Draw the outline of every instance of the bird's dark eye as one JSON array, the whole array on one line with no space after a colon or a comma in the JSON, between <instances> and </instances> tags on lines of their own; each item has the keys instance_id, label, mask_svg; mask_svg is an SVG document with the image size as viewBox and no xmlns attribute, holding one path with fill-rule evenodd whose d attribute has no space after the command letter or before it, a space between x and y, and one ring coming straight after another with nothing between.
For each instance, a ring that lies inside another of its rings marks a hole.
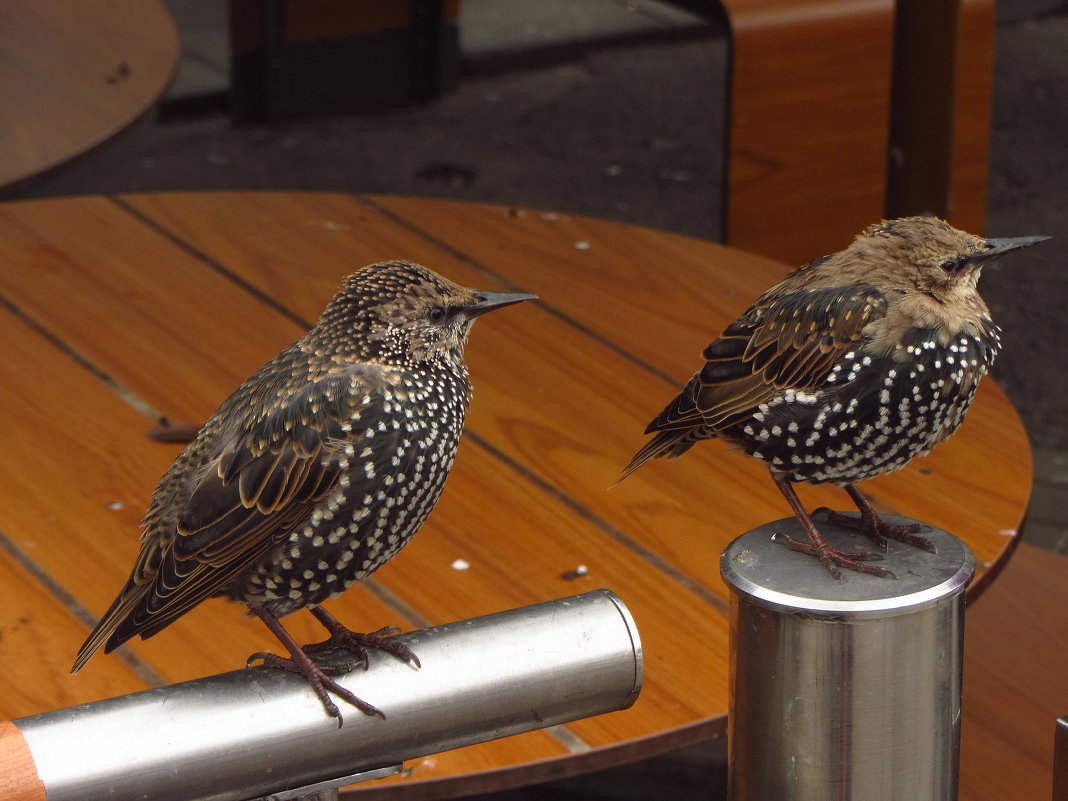
<instances>
[{"instance_id":1,"label":"bird's dark eye","mask_svg":"<svg viewBox=\"0 0 1068 801\"><path fill-rule=\"evenodd\" d=\"M429 312L429 320L433 323L440 323L445 319L446 315L445 309L438 307L434 307Z\"/></svg>"},{"instance_id":2,"label":"bird's dark eye","mask_svg":"<svg viewBox=\"0 0 1068 801\"><path fill-rule=\"evenodd\" d=\"M956 270L959 266L957 261L953 260L948 260L943 262L939 265L941 269L947 272L952 272Z\"/></svg>"}]
</instances>

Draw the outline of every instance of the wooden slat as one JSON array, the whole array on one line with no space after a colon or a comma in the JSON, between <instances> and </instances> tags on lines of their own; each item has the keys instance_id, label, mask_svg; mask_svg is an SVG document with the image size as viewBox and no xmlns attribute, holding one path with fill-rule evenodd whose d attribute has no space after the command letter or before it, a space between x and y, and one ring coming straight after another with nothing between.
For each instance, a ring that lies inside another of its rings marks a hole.
<instances>
[{"instance_id":1,"label":"wooden slat","mask_svg":"<svg viewBox=\"0 0 1068 801\"><path fill-rule=\"evenodd\" d=\"M731 33L731 70L726 207L728 245L792 261L803 261L839 248L841 239L885 214L892 77L909 79L912 85L893 87L898 97L911 95L931 75L911 74L892 64L896 6L889 1L722 0ZM951 106L932 131L933 139L948 143L934 169L948 171L948 189L935 208L948 206L949 218L959 226L979 234L984 226L994 21L992 0L966 0L952 5L949 43ZM905 116L923 117L923 104L901 110ZM922 158L905 166L906 176L922 167Z\"/></svg>"},{"instance_id":2,"label":"wooden slat","mask_svg":"<svg viewBox=\"0 0 1068 801\"><path fill-rule=\"evenodd\" d=\"M986 182L990 128L995 16L993 0L900 0L896 4L894 78L886 216L893 217L915 214L934 214L947 219L960 228L980 235L985 228Z\"/></svg>"},{"instance_id":3,"label":"wooden slat","mask_svg":"<svg viewBox=\"0 0 1068 801\"><path fill-rule=\"evenodd\" d=\"M962 727L960 800L965 801L1004 801L1008 799L1049 799L1051 795L1055 719L1068 713L1068 622L1063 610L1068 606L1068 557L1023 542L989 592L967 610Z\"/></svg>"},{"instance_id":4,"label":"wooden slat","mask_svg":"<svg viewBox=\"0 0 1068 801\"><path fill-rule=\"evenodd\" d=\"M68 674L72 655L70 643L84 636L85 626L53 594L4 550L0 549L0 654L0 720L17 718L57 708L89 702L102 698L146 689L149 685L120 660L114 658L90 675L76 677Z\"/></svg>"},{"instance_id":5,"label":"wooden slat","mask_svg":"<svg viewBox=\"0 0 1068 801\"><path fill-rule=\"evenodd\" d=\"M3 237L0 253L10 263L22 266L0 274L0 291L36 320L43 321L59 339L86 354L107 375L136 372L141 382L127 384L141 398L153 397L159 410L174 419L204 419L228 392L272 355L302 333L302 327L236 288L221 275L105 198L88 197L75 199L27 201L2 206ZM181 357L162 363L160 342L170 345ZM174 298L195 297L174 313Z\"/></svg>"}]
</instances>

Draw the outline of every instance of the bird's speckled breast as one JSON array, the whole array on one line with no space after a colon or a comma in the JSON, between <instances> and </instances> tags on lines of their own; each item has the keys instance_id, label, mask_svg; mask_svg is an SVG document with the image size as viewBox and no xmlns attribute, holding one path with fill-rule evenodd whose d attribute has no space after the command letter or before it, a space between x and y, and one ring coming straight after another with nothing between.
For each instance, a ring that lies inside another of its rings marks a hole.
<instances>
[{"instance_id":1,"label":"bird's speckled breast","mask_svg":"<svg viewBox=\"0 0 1068 801\"><path fill-rule=\"evenodd\" d=\"M843 354L821 387L809 391L784 390L749 419L732 426L725 434L789 480L843 484L858 482L901 467L914 457L925 454L955 431L966 413L980 379L992 364L1000 346L997 327L986 319L981 334L958 333L944 342L935 329L915 329L902 340L898 352L876 358L866 353L862 345Z\"/></svg>"},{"instance_id":2,"label":"bird's speckled breast","mask_svg":"<svg viewBox=\"0 0 1068 801\"><path fill-rule=\"evenodd\" d=\"M393 557L413 536L437 502L454 459L471 393L465 370L450 368L398 372L395 386L385 391L381 413L370 424L358 415L353 418L350 439L325 458L337 460L343 472L339 480L305 520L231 588L230 597L280 616L334 597Z\"/></svg>"}]
</instances>

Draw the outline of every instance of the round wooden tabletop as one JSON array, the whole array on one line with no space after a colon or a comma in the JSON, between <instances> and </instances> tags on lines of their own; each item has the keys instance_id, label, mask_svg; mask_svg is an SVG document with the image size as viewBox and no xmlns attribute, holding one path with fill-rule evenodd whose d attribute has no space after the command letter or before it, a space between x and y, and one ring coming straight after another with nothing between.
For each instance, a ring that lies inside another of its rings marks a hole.
<instances>
[{"instance_id":1,"label":"round wooden tabletop","mask_svg":"<svg viewBox=\"0 0 1068 801\"><path fill-rule=\"evenodd\" d=\"M180 43L176 26L159 0L7 0L0 4L0 165L0 197L20 192L106 146L150 114L169 86L178 66Z\"/></svg>"},{"instance_id":2,"label":"round wooden tabletop","mask_svg":"<svg viewBox=\"0 0 1068 801\"><path fill-rule=\"evenodd\" d=\"M356 631L391 623L411 628L466 618L607 586L629 605L642 637L646 669L643 693L631 709L409 762L402 777L360 786L351 793L406 798L444 797L548 779L636 759L724 733L728 695L728 600L718 569L719 554L730 539L790 511L761 464L716 442L703 443L676 462L655 462L608 490L643 439L642 430L697 366L704 345L789 267L712 243L635 226L522 208L412 198L271 192L153 194L0 203L0 340L9 344L0 365L0 418L5 446L0 461L0 607L5 610L1 650L20 659L0 659L0 718L11 718L237 668L248 654L277 646L264 626L223 601L208 601L157 636L94 660L77 676L67 674L76 649L127 576L136 551L137 526L155 484L179 449L145 437L157 419L202 421L238 383L310 326L348 272L390 257L416 260L469 287L531 291L542 298L478 322L467 350L475 393L464 442L439 506L410 546L372 578L330 605L333 612ZM980 569L972 592L980 591L1009 556L1026 508L1031 480L1030 454L1022 425L1003 393L988 379L960 432L930 456L862 486L879 508L923 520L961 536L974 551ZM850 508L842 491L826 487L800 487L806 505ZM317 640L316 622L300 612L286 621L297 640Z\"/></svg>"}]
</instances>

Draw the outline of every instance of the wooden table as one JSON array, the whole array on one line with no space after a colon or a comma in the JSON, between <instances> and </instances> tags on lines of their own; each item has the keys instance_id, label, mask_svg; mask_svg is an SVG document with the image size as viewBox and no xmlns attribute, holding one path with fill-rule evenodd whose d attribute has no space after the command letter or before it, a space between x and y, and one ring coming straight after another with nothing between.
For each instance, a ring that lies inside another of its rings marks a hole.
<instances>
[{"instance_id":1,"label":"wooden table","mask_svg":"<svg viewBox=\"0 0 1068 801\"><path fill-rule=\"evenodd\" d=\"M1063 613L1068 606L1068 557L1023 541L1003 572L976 605L967 608L962 716L960 801L1026 801L1053 797L1054 720L1068 712L1068 617Z\"/></svg>"},{"instance_id":2,"label":"wooden table","mask_svg":"<svg viewBox=\"0 0 1068 801\"><path fill-rule=\"evenodd\" d=\"M178 66L180 43L176 26L159 0L5 0L0 5L0 195L56 193L79 177L86 178L129 157L135 136L151 119Z\"/></svg>"},{"instance_id":3,"label":"wooden table","mask_svg":"<svg viewBox=\"0 0 1068 801\"><path fill-rule=\"evenodd\" d=\"M149 440L145 433L161 414L174 421L202 421L237 384L312 323L345 275L370 262L401 256L429 265L465 285L536 292L543 299L479 321L467 351L476 392L465 438L441 502L419 536L390 565L331 605L357 631L392 623L411 628L461 619L601 587L613 588L629 604L642 635L646 668L645 689L633 709L411 762L405 777L355 791L401 798L432 798L544 780L627 761L724 734L727 703L727 593L717 571L720 551L736 535L789 513L763 466L715 442L700 445L679 462L650 464L615 489L607 489L642 440L643 427L691 373L709 339L786 270L785 265L711 243L628 225L516 208L408 198L294 193L186 193L47 200L0 204L0 387L0 610L0 716L9 718L237 668L248 653L277 647L264 626L222 601L209 601L122 657L98 655L77 677L67 674L76 649L128 574L149 493L179 449ZM964 537L977 555L979 592L1008 558L1032 483L1027 439L1013 408L992 381L986 381L960 434L925 459L864 486L882 509L926 520ZM840 490L802 487L807 505L847 506ZM289 624L298 641L317 637L311 615L298 613ZM471 564L464 572L451 567L459 557ZM567 578L582 563L588 574Z\"/></svg>"}]
</instances>

